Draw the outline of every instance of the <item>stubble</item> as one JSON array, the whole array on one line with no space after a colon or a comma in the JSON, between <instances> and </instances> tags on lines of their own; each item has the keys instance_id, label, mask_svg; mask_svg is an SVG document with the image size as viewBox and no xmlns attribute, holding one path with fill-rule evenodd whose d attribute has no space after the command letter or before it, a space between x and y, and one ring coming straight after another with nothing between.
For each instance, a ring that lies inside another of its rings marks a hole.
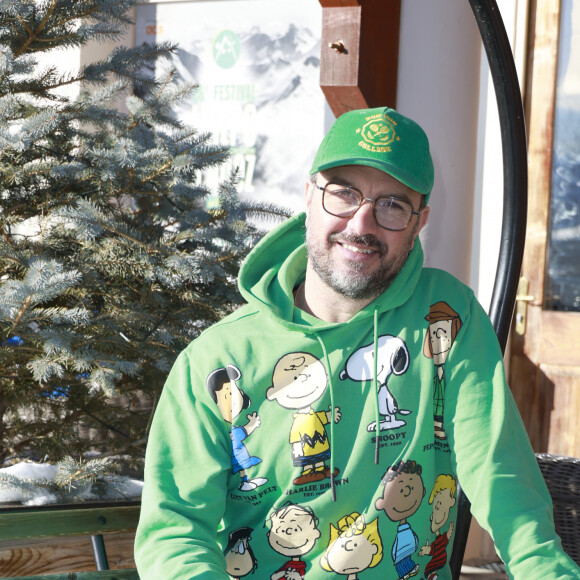
<instances>
[{"instance_id":1,"label":"stubble","mask_svg":"<svg viewBox=\"0 0 580 580\"><path fill-rule=\"evenodd\" d=\"M382 242L375 236L371 234L362 236L342 233L331 233L327 239L319 242L313 239L310 226L310 214L306 220L306 243L308 258L314 270L323 282L339 294L354 300L373 300L386 290L399 273L406 261L412 249L416 225L407 245L402 251L388 260L385 259L389 249L386 243ZM355 261L351 262L348 274L342 271L337 267L331 255L331 248L339 240L343 242L366 246L377 251L381 262L379 267L370 274L366 272L366 265Z\"/></svg>"}]
</instances>

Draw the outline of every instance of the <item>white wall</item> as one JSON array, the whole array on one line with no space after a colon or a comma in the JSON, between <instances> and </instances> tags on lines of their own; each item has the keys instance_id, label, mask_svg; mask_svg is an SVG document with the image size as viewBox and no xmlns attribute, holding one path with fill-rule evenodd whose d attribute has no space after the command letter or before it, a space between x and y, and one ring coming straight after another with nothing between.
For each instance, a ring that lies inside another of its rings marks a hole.
<instances>
[{"instance_id":1,"label":"white wall","mask_svg":"<svg viewBox=\"0 0 580 580\"><path fill-rule=\"evenodd\" d=\"M501 234L501 211L503 196L503 174L501 138L495 93L480 35L471 7L467 0L440 0L428 2L424 0L403 0L402 7L397 108L422 124L430 139L435 167L435 184L431 200L431 213L429 225L421 236L425 252L425 264L447 270L472 287L487 310L492 293ZM516 53L516 67L522 79L525 55L527 0L497 0L510 42Z\"/></svg>"},{"instance_id":2,"label":"white wall","mask_svg":"<svg viewBox=\"0 0 580 580\"><path fill-rule=\"evenodd\" d=\"M435 168L435 184L430 201L431 211L429 223L421 236L425 253L425 264L447 270L466 283L470 276L473 193L475 184L481 41L472 11L467 1L445 0L426 2L422 0L403 0L402 5L397 109L419 122L429 136Z\"/></svg>"}]
</instances>

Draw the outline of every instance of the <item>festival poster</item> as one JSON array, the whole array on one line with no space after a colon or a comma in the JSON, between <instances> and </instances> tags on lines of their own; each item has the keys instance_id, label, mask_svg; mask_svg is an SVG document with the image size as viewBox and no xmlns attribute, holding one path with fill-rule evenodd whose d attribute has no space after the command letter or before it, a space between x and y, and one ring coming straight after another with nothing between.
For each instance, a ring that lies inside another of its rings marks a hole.
<instances>
[{"instance_id":1,"label":"festival poster","mask_svg":"<svg viewBox=\"0 0 580 580\"><path fill-rule=\"evenodd\" d=\"M138 6L136 14L136 43L170 40L180 46L173 63L184 81L197 83L199 87L191 99L180 106L177 113L182 120L200 130L212 132L214 142L231 146L231 162L204 174L203 179L213 190L218 182L227 178L233 166L239 167L239 191L241 196L257 201L273 201L295 212L303 208L304 184L317 147L325 132L325 119L330 113L319 85L322 10L319 3L309 0L208 0L185 2L163 2Z\"/></svg>"}]
</instances>

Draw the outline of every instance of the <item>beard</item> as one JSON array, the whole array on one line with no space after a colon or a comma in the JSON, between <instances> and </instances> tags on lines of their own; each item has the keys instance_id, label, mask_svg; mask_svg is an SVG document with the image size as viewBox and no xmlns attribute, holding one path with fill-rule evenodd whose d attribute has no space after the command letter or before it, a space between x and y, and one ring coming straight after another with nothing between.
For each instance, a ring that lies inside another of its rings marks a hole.
<instances>
[{"instance_id":1,"label":"beard","mask_svg":"<svg viewBox=\"0 0 580 580\"><path fill-rule=\"evenodd\" d=\"M306 220L306 243L308 258L314 270L322 281L335 291L345 297L357 300L373 300L386 290L399 273L406 261L412 249L416 226L410 237L408 245L398 254L387 260L388 245L372 234L361 236L342 233L331 233L325 242L318 242L312 239L310 224L310 213ZM338 241L364 245L377 251L380 259L379 267L370 274L366 273L366 265L356 262L352 262L348 273L341 272L336 266L330 252L332 245Z\"/></svg>"}]
</instances>

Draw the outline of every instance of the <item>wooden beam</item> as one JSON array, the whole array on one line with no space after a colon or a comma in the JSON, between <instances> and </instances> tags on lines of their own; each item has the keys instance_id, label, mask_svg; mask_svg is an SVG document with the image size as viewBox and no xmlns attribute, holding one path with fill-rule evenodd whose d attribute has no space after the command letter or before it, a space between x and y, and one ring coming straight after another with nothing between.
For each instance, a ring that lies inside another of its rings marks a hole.
<instances>
[{"instance_id":1,"label":"wooden beam","mask_svg":"<svg viewBox=\"0 0 580 580\"><path fill-rule=\"evenodd\" d=\"M117 533L106 536L107 555L110 571L97 572L92 552L90 536L79 536L60 538L21 540L12 543L0 542L0 578L14 579L14 578L30 580L41 578L45 580L79 580L83 579L100 580L125 580L129 578L138 580L133 554L135 538L134 532Z\"/></svg>"},{"instance_id":2,"label":"wooden beam","mask_svg":"<svg viewBox=\"0 0 580 580\"><path fill-rule=\"evenodd\" d=\"M337 116L349 110L359 108L385 106L396 107L396 98L401 0L319 0L323 8L320 85L333 112Z\"/></svg>"},{"instance_id":3,"label":"wooden beam","mask_svg":"<svg viewBox=\"0 0 580 580\"><path fill-rule=\"evenodd\" d=\"M140 505L122 505L102 508L98 507L85 509L80 505L70 509L52 509L48 508L0 510L0 541L7 540L14 541L19 539L61 536L84 534L98 534L131 530L135 529L138 524Z\"/></svg>"},{"instance_id":4,"label":"wooden beam","mask_svg":"<svg viewBox=\"0 0 580 580\"><path fill-rule=\"evenodd\" d=\"M49 506L30 508L24 506L0 507L0 577L12 580L69 580L73 578L80 580L138 580L133 554L134 537L139 515L139 502L132 502L124 504L84 504ZM95 571L96 565L92 541L96 533L107 547L106 558L110 567L116 569L105 571Z\"/></svg>"},{"instance_id":5,"label":"wooden beam","mask_svg":"<svg viewBox=\"0 0 580 580\"><path fill-rule=\"evenodd\" d=\"M321 4L323 8L332 7L357 6L361 5L360 4L359 0L320 0L320 4Z\"/></svg>"}]
</instances>

